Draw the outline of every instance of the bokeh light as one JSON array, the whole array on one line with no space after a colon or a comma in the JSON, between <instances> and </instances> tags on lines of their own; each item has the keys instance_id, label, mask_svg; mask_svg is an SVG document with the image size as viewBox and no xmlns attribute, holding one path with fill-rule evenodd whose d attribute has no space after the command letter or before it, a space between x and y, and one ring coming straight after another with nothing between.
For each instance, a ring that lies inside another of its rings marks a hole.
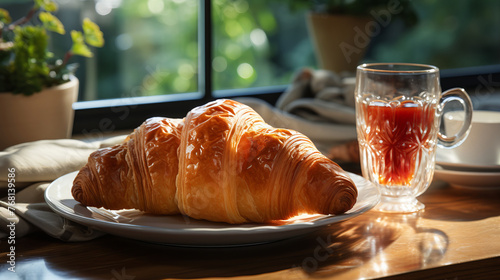
<instances>
[{"instance_id":1,"label":"bokeh light","mask_svg":"<svg viewBox=\"0 0 500 280\"><path fill-rule=\"evenodd\" d=\"M267 37L265 33L262 29L258 28L257 28L253 30L252 31L250 34L250 38L252 42L255 46L260 46L264 45L267 41Z\"/></svg>"},{"instance_id":2,"label":"bokeh light","mask_svg":"<svg viewBox=\"0 0 500 280\"><path fill-rule=\"evenodd\" d=\"M190 64L186 63L182 63L178 68L178 74L185 79L190 79L194 76L195 72L195 71L194 67Z\"/></svg>"},{"instance_id":3,"label":"bokeh light","mask_svg":"<svg viewBox=\"0 0 500 280\"><path fill-rule=\"evenodd\" d=\"M97 1L95 5L95 10L99 15L104 16L108 14L112 11L112 7L110 3L105 1Z\"/></svg>"},{"instance_id":4,"label":"bokeh light","mask_svg":"<svg viewBox=\"0 0 500 280\"><path fill-rule=\"evenodd\" d=\"M228 64L226 59L225 58L221 56L218 56L214 58L212 62L212 68L217 72L222 72L227 69Z\"/></svg>"},{"instance_id":5,"label":"bokeh light","mask_svg":"<svg viewBox=\"0 0 500 280\"><path fill-rule=\"evenodd\" d=\"M179 92L186 92L190 87L190 82L192 82L188 79L183 78L185 77L179 76L175 78L173 84L174 89Z\"/></svg>"},{"instance_id":6,"label":"bokeh light","mask_svg":"<svg viewBox=\"0 0 500 280\"><path fill-rule=\"evenodd\" d=\"M225 48L224 52L228 59L234 60L238 59L241 56L242 52L243 51L241 46L237 44L233 43L228 43Z\"/></svg>"},{"instance_id":7,"label":"bokeh light","mask_svg":"<svg viewBox=\"0 0 500 280\"><path fill-rule=\"evenodd\" d=\"M246 63L241 63L237 68L237 72L240 77L244 79L248 79L251 78L254 73L254 69L250 64Z\"/></svg>"},{"instance_id":8,"label":"bokeh light","mask_svg":"<svg viewBox=\"0 0 500 280\"><path fill-rule=\"evenodd\" d=\"M148 0L148 7L149 11L153 14L160 14L164 9L164 4L163 0Z\"/></svg>"}]
</instances>

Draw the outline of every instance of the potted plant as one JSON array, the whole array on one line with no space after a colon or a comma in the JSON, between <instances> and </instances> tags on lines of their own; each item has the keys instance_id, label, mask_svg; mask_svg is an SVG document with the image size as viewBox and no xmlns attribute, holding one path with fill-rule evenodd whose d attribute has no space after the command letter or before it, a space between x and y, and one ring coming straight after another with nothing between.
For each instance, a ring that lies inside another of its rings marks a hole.
<instances>
[{"instance_id":1,"label":"potted plant","mask_svg":"<svg viewBox=\"0 0 500 280\"><path fill-rule=\"evenodd\" d=\"M88 46L101 47L104 42L102 33L97 25L88 19L84 19L82 27L83 31L71 31L72 46L62 58L58 58L48 50L50 31L62 34L66 33L63 25L54 14L58 8L54 0L35 0L33 6L24 17L12 22L9 12L0 7L0 150L17 143L45 139L67 138L71 136L74 112L72 106L78 96L78 80L73 74L77 65L67 63L73 55L89 57L93 55Z\"/></svg>"},{"instance_id":2,"label":"potted plant","mask_svg":"<svg viewBox=\"0 0 500 280\"><path fill-rule=\"evenodd\" d=\"M372 37L377 35L396 18L403 19L405 24L412 25L417 22L417 16L409 0L292 0L289 2L292 10L306 8L310 10L307 16L307 25L313 43L320 68L333 71L338 73L345 72L354 72L360 61L363 57Z\"/></svg>"}]
</instances>

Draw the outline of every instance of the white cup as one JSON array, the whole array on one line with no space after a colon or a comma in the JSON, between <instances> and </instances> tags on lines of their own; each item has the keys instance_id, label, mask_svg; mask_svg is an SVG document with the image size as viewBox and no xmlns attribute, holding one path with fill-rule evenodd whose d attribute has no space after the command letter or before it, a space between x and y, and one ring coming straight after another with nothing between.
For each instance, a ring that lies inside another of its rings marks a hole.
<instances>
[{"instance_id":1,"label":"white cup","mask_svg":"<svg viewBox=\"0 0 500 280\"><path fill-rule=\"evenodd\" d=\"M440 149L443 156L452 162L465 164L473 166L491 166L500 165L500 112L492 111L473 111L472 124L469 135L461 145L452 149ZM460 129L463 122L464 116L463 111L452 111L444 114L444 126L447 135L451 135Z\"/></svg>"}]
</instances>

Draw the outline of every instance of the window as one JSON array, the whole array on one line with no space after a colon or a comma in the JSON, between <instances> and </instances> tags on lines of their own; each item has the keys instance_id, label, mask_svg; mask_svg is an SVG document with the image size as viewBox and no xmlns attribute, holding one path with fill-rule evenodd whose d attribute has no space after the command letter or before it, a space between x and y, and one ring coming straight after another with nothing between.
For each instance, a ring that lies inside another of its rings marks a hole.
<instances>
[{"instance_id":1,"label":"window","mask_svg":"<svg viewBox=\"0 0 500 280\"><path fill-rule=\"evenodd\" d=\"M442 69L473 67L485 65L500 64L500 18L500 2L494 0L472 1L455 1L451 0L431 1L411 1L418 18L417 24L410 26L405 26L401 20L390 25L375 37L365 58L368 61L405 61L423 63L435 65Z\"/></svg>"},{"instance_id":2,"label":"window","mask_svg":"<svg viewBox=\"0 0 500 280\"><path fill-rule=\"evenodd\" d=\"M218 90L283 85L289 82L294 70L302 66L312 66L315 62L310 41L307 35L307 27L304 23L304 12L292 12L283 2L277 1L253 0L216 0L212 2L213 28L213 58L212 62L214 89Z\"/></svg>"},{"instance_id":3,"label":"window","mask_svg":"<svg viewBox=\"0 0 500 280\"><path fill-rule=\"evenodd\" d=\"M75 134L93 134L133 128L150 116L182 117L190 109L214 98L246 95L257 96L273 103L291 80L295 72L304 67L318 67L306 23L307 9L293 9L290 1L272 0L73 0L55 0L60 5L57 14L68 30L78 29L82 19L88 17L100 25L105 37L105 47L94 50L96 56L91 59L74 57L73 61L80 65L77 74L81 83L79 102L75 104ZM398 61L434 64L442 69L443 87L460 86L494 92L500 85L500 41L500 2L494 0L472 1L436 1L416 0L411 2L419 19L417 23L409 26L399 19L392 20L373 36L363 61ZM3 0L2 5L16 18L25 14L32 4L30 0ZM64 53L70 44L68 36L54 35L52 45L55 52Z\"/></svg>"},{"instance_id":4,"label":"window","mask_svg":"<svg viewBox=\"0 0 500 280\"><path fill-rule=\"evenodd\" d=\"M200 7L200 3L205 7L210 1L176 0L148 0L144 1L124 0L93 0L79 1L57 0L60 8L57 14L66 25L66 29L78 28L79 22L71 19L90 18L100 26L105 36L105 47L93 50L96 55L93 59L74 58L80 66L77 74L81 83L79 101L85 101L178 94L189 94L189 98L200 98L198 83L199 66L198 61L200 52L206 49L199 44L198 31L203 32L204 26L198 24ZM207 62L212 70L213 90L219 90L286 85L297 66L310 64L314 60L303 19L287 9L285 5L262 0L253 1L241 0L216 0L211 2L212 39L212 62ZM54 35L53 47L60 53L64 53L68 47L68 37ZM281 55L284 45L292 46L300 45ZM287 31L284 27L291 29L301 29L301 36L297 37L297 32L280 32ZM309 56L305 57L297 54L304 48L309 51ZM296 38L300 38L300 44L296 44ZM284 16L276 17L277 13Z\"/></svg>"},{"instance_id":5,"label":"window","mask_svg":"<svg viewBox=\"0 0 500 280\"><path fill-rule=\"evenodd\" d=\"M197 38L198 2L181 0L174 1L152 0L143 1L125 0L88 0L82 1L58 0L60 9L57 14L63 23L67 24L67 29L78 28L79 22L71 19L81 19L88 17L99 25L105 37L105 46L94 50L96 56L90 59L78 58L78 62L81 66L77 73L81 83L79 101L151 96L194 92L198 91L197 82L198 53L199 53ZM54 46L64 46L66 37L54 42Z\"/></svg>"}]
</instances>

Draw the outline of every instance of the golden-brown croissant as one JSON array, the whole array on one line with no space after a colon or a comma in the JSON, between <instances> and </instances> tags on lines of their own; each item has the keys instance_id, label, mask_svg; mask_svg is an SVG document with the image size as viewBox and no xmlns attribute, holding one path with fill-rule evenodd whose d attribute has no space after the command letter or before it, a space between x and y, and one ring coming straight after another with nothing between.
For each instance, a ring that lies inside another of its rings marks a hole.
<instances>
[{"instance_id":1,"label":"golden-brown croissant","mask_svg":"<svg viewBox=\"0 0 500 280\"><path fill-rule=\"evenodd\" d=\"M85 205L112 209L135 208L147 213L162 214L182 213L196 219L233 223L257 222L262 223L289 218L301 214L341 214L352 208L357 199L357 190L352 180L339 166L320 153L306 136L295 131L274 128L265 123L259 115L249 107L233 100L218 100L191 110L184 120L157 118L149 119L133 132L124 143L110 148L99 150L90 155L88 164L81 169L74 182L72 192L75 199Z\"/></svg>"},{"instance_id":2,"label":"golden-brown croissant","mask_svg":"<svg viewBox=\"0 0 500 280\"><path fill-rule=\"evenodd\" d=\"M149 213L160 214L174 214L179 212L175 199L176 188L175 179L178 172L178 161L177 152L180 142L180 119L152 118L147 120L132 133L124 143L107 148L100 149L91 154L86 165L80 170L73 183L72 194L75 199L85 205L113 209L138 209Z\"/></svg>"}]
</instances>

